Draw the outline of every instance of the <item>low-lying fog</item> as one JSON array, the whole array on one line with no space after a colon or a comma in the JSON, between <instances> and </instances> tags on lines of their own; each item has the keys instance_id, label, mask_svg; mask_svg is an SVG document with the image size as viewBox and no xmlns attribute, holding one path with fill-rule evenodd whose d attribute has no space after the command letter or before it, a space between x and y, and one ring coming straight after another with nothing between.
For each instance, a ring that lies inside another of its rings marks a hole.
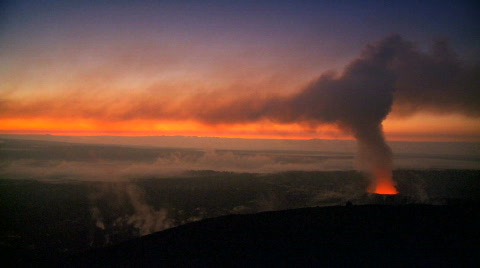
<instances>
[{"instance_id":1,"label":"low-lying fog","mask_svg":"<svg viewBox=\"0 0 480 268\"><path fill-rule=\"evenodd\" d=\"M45 136L30 140L26 137L0 137L0 205L3 215L0 228L0 246L31 249L78 250L106 245L206 218L235 213L247 213L313 206L343 205L348 201L358 204L371 202L365 192L370 182L355 170L355 143L351 141L267 141L169 137L111 138L111 144L104 144L107 137L83 138L51 137ZM452 143L391 143L395 159L394 177L403 202L427 203L436 204L463 201L478 201L480 194L480 144Z\"/></svg>"}]
</instances>

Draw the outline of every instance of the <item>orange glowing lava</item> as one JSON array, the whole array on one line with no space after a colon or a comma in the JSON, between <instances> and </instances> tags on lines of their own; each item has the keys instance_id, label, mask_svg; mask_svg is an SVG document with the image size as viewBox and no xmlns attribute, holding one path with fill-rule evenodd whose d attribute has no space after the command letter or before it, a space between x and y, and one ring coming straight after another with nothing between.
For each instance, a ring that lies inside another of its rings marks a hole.
<instances>
[{"instance_id":1,"label":"orange glowing lava","mask_svg":"<svg viewBox=\"0 0 480 268\"><path fill-rule=\"evenodd\" d=\"M398 194L398 192L395 187L394 184L391 179L378 179L375 186L373 193L383 195L394 195Z\"/></svg>"}]
</instances>

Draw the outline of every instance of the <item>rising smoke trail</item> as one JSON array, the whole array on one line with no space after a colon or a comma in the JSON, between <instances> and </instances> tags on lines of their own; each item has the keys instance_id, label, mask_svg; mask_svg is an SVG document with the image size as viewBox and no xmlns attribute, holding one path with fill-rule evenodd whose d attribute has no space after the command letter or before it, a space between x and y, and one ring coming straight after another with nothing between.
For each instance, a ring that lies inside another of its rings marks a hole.
<instances>
[{"instance_id":1,"label":"rising smoke trail","mask_svg":"<svg viewBox=\"0 0 480 268\"><path fill-rule=\"evenodd\" d=\"M337 76L331 73L325 74L298 93L287 97L272 97L265 99L248 98L234 101L194 115L194 119L210 124L236 122L249 122L267 119L279 123L305 123L315 126L323 124L336 124L342 129L355 137L358 143L358 169L366 174L372 181L370 192L389 194L396 194L392 176L392 153L385 140L382 127L382 122L390 112L393 102L393 95L395 91L396 76L392 67L399 53L408 47L408 43L399 36L392 36L366 48L360 57L349 64L341 75Z\"/></svg>"},{"instance_id":2,"label":"rising smoke trail","mask_svg":"<svg viewBox=\"0 0 480 268\"><path fill-rule=\"evenodd\" d=\"M413 75L408 71L411 64L424 66L426 61L433 68L436 56L429 56L416 51L411 43L404 40L399 35L394 35L366 47L361 56L350 63L340 75L329 73L323 75L299 92L290 96L271 96L265 99L252 97L221 102L212 104L211 99L204 102L197 100L191 102L197 107L211 107L206 109L196 109L188 118L208 124L218 124L241 123L268 120L278 123L304 123L315 127L322 124L335 124L344 131L352 135L357 141L357 168L372 180L369 192L385 194L397 194L392 177L393 155L384 138L382 122L391 111L395 96L401 98L403 92L409 92L407 89L398 86L404 86L403 81ZM190 102L182 104L186 107L191 107ZM446 72L439 71L442 75ZM422 78L416 77L417 81Z\"/></svg>"},{"instance_id":3,"label":"rising smoke trail","mask_svg":"<svg viewBox=\"0 0 480 268\"><path fill-rule=\"evenodd\" d=\"M418 50L412 43L395 35L367 47L359 58L351 62L340 76L325 75L296 95L292 96L276 109L286 113L278 115L274 113L268 116L281 122L296 122L309 121L315 124L334 123L354 136L358 143L357 163L359 169L373 179L369 192L388 194L396 194L392 177L392 153L385 140L382 127L382 122L394 107L396 115L410 115L420 111L444 114L462 114L469 117L480 117L480 64L474 59L469 63L460 60L445 40L435 41L429 54Z\"/></svg>"},{"instance_id":4,"label":"rising smoke trail","mask_svg":"<svg viewBox=\"0 0 480 268\"><path fill-rule=\"evenodd\" d=\"M395 88L395 75L389 67L395 59L398 50L405 46L404 41L397 35L384 40L373 46L368 46L360 58L348 65L342 75L338 77L331 75L323 76L300 93L285 101L282 106L294 108L278 110L289 111L287 115L283 114L273 117L282 122L309 121L315 124L334 123L354 136L358 143L358 168L373 179L370 192L389 194L397 194L392 178L392 153L386 142L383 134L382 123L391 110Z\"/></svg>"},{"instance_id":5,"label":"rising smoke trail","mask_svg":"<svg viewBox=\"0 0 480 268\"><path fill-rule=\"evenodd\" d=\"M441 114L460 114L470 117L480 117L480 65L478 59L472 59L468 62L460 60L445 41L437 41L430 52L420 51L411 43L396 35L367 46L359 57L351 62L340 74L326 73L296 93L288 96L259 96L220 98L215 92L188 98L152 98L151 91L137 95L125 97L119 102L102 99L100 95L97 101L92 101L90 94L83 95L76 93L59 98L48 98L25 101L0 97L0 118L61 118L70 120L74 118L92 118L99 122L138 120L171 120L200 122L207 125L252 123L265 120L280 123L296 123L315 127L322 124L335 124L341 129L355 137L358 142L358 169L374 180L370 191L395 192L392 180L392 153L385 140L383 133L382 122L392 110L396 116L409 116L419 111Z\"/></svg>"}]
</instances>

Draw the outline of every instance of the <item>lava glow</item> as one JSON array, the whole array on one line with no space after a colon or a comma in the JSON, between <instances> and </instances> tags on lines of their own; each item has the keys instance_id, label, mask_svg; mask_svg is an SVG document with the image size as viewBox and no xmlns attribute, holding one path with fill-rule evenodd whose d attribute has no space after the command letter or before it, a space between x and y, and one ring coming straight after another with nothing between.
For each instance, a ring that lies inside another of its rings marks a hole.
<instances>
[{"instance_id":1,"label":"lava glow","mask_svg":"<svg viewBox=\"0 0 480 268\"><path fill-rule=\"evenodd\" d=\"M374 187L373 193L383 195L394 195L398 194L398 191L396 189L392 180L387 178L380 178L382 179L377 179L376 182L375 189Z\"/></svg>"}]
</instances>

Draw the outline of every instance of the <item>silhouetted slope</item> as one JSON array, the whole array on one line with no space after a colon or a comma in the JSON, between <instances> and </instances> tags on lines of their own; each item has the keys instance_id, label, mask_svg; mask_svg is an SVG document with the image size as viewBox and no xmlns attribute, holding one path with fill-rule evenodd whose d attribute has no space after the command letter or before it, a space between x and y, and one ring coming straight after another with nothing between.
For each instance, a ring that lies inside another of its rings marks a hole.
<instances>
[{"instance_id":1,"label":"silhouetted slope","mask_svg":"<svg viewBox=\"0 0 480 268\"><path fill-rule=\"evenodd\" d=\"M68 264L82 266L103 265L150 265L154 264L168 266L207 266L216 265L239 266L248 264L267 265L306 265L311 266L378 265L401 266L412 264L423 266L446 266L473 265L479 263L479 230L480 226L478 206L441 206L419 205L391 206L383 205L360 206L311 208L244 215L231 215L189 224L129 241L109 248L96 250L69 259Z\"/></svg>"}]
</instances>

